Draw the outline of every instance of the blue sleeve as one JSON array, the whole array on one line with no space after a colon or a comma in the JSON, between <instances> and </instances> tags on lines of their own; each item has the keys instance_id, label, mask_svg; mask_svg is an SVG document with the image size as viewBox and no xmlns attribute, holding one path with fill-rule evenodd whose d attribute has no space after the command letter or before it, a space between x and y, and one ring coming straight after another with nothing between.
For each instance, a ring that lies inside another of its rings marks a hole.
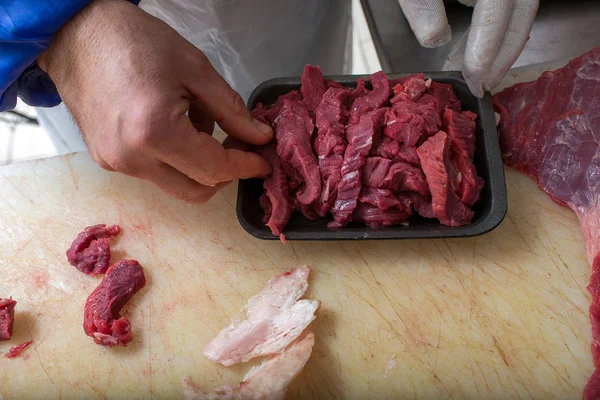
<instances>
[{"instance_id":1,"label":"blue sleeve","mask_svg":"<svg viewBox=\"0 0 600 400\"><path fill-rule=\"evenodd\" d=\"M47 74L39 69L36 60L50 45L53 35L69 20L93 0L0 0L0 112L15 108L17 97L21 97L29 105L41 107L51 107L59 104L61 100L52 81ZM137 5L140 0L130 0Z\"/></svg>"}]
</instances>

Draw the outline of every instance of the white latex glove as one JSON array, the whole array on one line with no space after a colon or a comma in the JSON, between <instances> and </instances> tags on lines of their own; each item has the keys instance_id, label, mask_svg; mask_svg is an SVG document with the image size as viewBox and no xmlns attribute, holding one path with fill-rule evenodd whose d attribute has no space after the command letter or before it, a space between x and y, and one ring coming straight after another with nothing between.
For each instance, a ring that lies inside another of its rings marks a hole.
<instances>
[{"instance_id":1,"label":"white latex glove","mask_svg":"<svg viewBox=\"0 0 600 400\"><path fill-rule=\"evenodd\" d=\"M539 0L458 0L463 4L474 7L470 29L467 37L462 71L471 92L478 97L482 97L485 90L491 90L498 85L521 53L528 39L539 4ZM448 43L451 38L451 31L445 11L443 0L398 0L401 7L414 33L422 46L429 48L437 47Z\"/></svg>"}]
</instances>

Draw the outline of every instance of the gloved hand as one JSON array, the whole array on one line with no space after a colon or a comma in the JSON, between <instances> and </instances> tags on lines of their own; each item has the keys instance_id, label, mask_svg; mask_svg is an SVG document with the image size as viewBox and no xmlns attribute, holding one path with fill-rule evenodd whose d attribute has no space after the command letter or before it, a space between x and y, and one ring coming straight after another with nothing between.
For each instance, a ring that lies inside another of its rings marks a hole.
<instances>
[{"instance_id":1,"label":"gloved hand","mask_svg":"<svg viewBox=\"0 0 600 400\"><path fill-rule=\"evenodd\" d=\"M82 132L90 153L98 164L104 168L151 181L167 192L187 202L196 203L205 202L227 183L236 179L269 175L271 169L269 163L257 154L234 149L225 149L212 135L215 120L226 133L246 143L261 144L269 142L273 134L271 128L253 119L241 98L212 67L205 55L167 25L131 4L120 0L95 0L60 30L54 37L50 49L38 59L39 66L50 74L63 100Z\"/></svg>"},{"instance_id":2,"label":"gloved hand","mask_svg":"<svg viewBox=\"0 0 600 400\"><path fill-rule=\"evenodd\" d=\"M462 4L474 6L471 24L466 43L463 65L463 74L472 93L481 98L486 90L491 90L498 85L521 53L529 35L539 4L539 0L459 0ZM451 38L451 30L446 15L443 0L399 0L400 5L412 29L422 46L430 48L447 44Z\"/></svg>"}]
</instances>

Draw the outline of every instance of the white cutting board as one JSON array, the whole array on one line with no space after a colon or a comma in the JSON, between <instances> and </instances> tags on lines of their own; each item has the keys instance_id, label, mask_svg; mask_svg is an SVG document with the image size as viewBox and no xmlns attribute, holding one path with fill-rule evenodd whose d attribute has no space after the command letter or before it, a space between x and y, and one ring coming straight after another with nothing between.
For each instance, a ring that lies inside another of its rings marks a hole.
<instances>
[{"instance_id":1,"label":"white cutting board","mask_svg":"<svg viewBox=\"0 0 600 400\"><path fill-rule=\"evenodd\" d=\"M219 367L203 357L201 347L229 322L270 277L286 269L306 263L313 267L308 296L323 302L313 327L317 343L307 366L290 390L290 398L349 399L380 398L579 398L592 368L587 286L589 271L583 239L576 217L570 210L557 206L527 178L508 169L509 214L503 224L492 233L475 239L449 240L278 243L254 240L241 229L235 217L235 187L229 187L205 206L188 206L168 197L147 183L99 169L85 153L0 167L0 296L12 296L18 301L14 339L0 344L0 353L5 353L11 345L33 339L34 343L21 358L10 360L0 357L0 399L27 398L171 398L181 396L181 377L186 376L207 392L216 386L238 382L249 366ZM83 226L100 223L120 223L124 232L113 244L115 258L137 258L145 268L148 284L123 310L133 323L134 341L126 348L103 349L83 333L82 304L101 279L85 276L67 263L64 252Z\"/></svg>"}]
</instances>

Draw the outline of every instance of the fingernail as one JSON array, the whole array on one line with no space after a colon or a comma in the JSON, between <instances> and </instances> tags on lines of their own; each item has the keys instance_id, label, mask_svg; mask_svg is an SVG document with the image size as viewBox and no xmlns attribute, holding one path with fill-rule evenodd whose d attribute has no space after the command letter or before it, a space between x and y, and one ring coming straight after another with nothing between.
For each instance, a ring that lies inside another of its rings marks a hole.
<instances>
[{"instance_id":1,"label":"fingernail","mask_svg":"<svg viewBox=\"0 0 600 400\"><path fill-rule=\"evenodd\" d=\"M268 125L256 119L253 119L252 122L255 127L262 133L265 135L271 135L272 133L272 128Z\"/></svg>"}]
</instances>

